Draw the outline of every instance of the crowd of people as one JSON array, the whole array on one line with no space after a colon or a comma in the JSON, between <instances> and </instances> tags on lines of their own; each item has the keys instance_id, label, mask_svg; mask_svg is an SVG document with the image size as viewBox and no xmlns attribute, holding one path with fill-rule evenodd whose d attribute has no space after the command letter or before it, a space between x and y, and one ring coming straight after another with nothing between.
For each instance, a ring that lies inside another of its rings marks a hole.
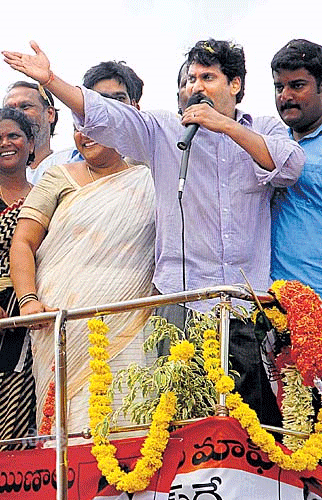
<instances>
[{"instance_id":1,"label":"crowd of people","mask_svg":"<svg viewBox=\"0 0 322 500\"><path fill-rule=\"evenodd\" d=\"M321 261L318 241L322 228L320 183L322 163L322 46L305 40L292 40L275 55L271 64L275 90L276 106L282 121L269 117L254 117L238 108L244 95L246 68L243 48L229 42L210 39L197 42L187 55L178 74L178 112L140 110L143 81L125 63L105 62L88 69L80 88L69 85L52 72L48 58L35 42L31 43L34 55L3 51L5 62L38 83L18 81L9 87L0 112L0 231L2 235L0 291L2 316L22 315L133 298L151 294L164 294L239 282L241 267L255 289L268 290L272 279L298 279L320 293L322 287L319 280ZM37 425L39 429L54 360L52 326L41 325L41 329L4 331L0 351L0 404L11 398L13 403L0 412L0 439L25 436L35 423L35 396L37 400ZM230 351L233 369L237 371L236 386L246 402L256 411L262 423L280 426L281 416L264 369L253 323L232 318L230 322ZM76 322L67 329L68 357L68 420L70 432L80 432L87 422L89 361L85 322ZM111 341L112 368L126 367L132 359L136 360L149 311L137 311L108 318ZM73 112L75 148L53 153L50 143L58 117L53 94ZM196 123L199 128L191 144L190 159L180 211L177 186L182 152L176 147L185 127ZM214 300L158 308L156 312L183 330L191 311L208 312L215 304ZM183 283L182 211L184 215L184 276ZM162 345L159 354L166 354L167 345ZM202 99L189 102L196 95Z\"/></svg>"}]
</instances>

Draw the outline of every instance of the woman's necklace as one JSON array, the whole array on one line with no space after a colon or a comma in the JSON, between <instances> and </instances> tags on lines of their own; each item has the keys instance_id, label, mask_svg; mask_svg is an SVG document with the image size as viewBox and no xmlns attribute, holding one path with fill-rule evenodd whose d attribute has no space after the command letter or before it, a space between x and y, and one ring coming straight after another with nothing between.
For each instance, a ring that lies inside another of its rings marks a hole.
<instances>
[{"instance_id":1,"label":"woman's necklace","mask_svg":"<svg viewBox=\"0 0 322 500\"><path fill-rule=\"evenodd\" d=\"M88 165L86 164L87 171L91 180L91 182L95 182L95 181L92 171Z\"/></svg>"},{"instance_id":2,"label":"woman's necklace","mask_svg":"<svg viewBox=\"0 0 322 500\"><path fill-rule=\"evenodd\" d=\"M87 163L86 164L86 168L89 176L91 180L91 182L96 182L94 181L99 180L94 178L93 171ZM124 158L123 160L122 158L121 163L121 164L125 165L125 169L129 167L129 165ZM124 169L119 169L122 170Z\"/></svg>"},{"instance_id":3,"label":"woman's necklace","mask_svg":"<svg viewBox=\"0 0 322 500\"><path fill-rule=\"evenodd\" d=\"M28 181L28 189L21 197L19 194L18 198L15 198L10 202L7 201L3 194L2 186L0 184L0 196L4 203L8 206L9 206L15 202L22 198L25 198L30 191L33 186Z\"/></svg>"}]
</instances>

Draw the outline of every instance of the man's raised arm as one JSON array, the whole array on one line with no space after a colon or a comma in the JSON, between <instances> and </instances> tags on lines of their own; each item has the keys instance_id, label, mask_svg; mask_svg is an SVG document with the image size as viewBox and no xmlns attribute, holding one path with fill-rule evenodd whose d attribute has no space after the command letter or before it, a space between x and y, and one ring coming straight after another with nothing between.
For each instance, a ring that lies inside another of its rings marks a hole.
<instances>
[{"instance_id":1,"label":"man's raised arm","mask_svg":"<svg viewBox=\"0 0 322 500\"><path fill-rule=\"evenodd\" d=\"M50 68L50 63L45 53L41 50L36 42L32 41L30 43L35 55L22 54L17 52L1 51L4 56L4 60L12 68L34 79L47 88L61 101L75 113L81 117L84 117L84 102L82 93L80 89L65 82L55 75Z\"/></svg>"}]
</instances>

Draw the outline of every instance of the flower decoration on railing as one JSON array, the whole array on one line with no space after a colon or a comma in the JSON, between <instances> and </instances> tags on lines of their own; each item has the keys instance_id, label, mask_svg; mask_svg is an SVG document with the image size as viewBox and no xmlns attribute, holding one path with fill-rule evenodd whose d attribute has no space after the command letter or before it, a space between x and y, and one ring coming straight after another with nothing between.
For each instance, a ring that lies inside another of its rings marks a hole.
<instances>
[{"instance_id":1,"label":"flower decoration on railing","mask_svg":"<svg viewBox=\"0 0 322 500\"><path fill-rule=\"evenodd\" d=\"M319 296L308 286L304 285L298 281L285 281L279 280L274 283L271 288L277 299L280 305L286 313L287 327L290 333L291 343L291 357L302 376L304 385L314 387L316 379L320 379L322 375L322 302ZM274 325L280 332L280 326L276 323Z\"/></svg>"},{"instance_id":2,"label":"flower decoration on railing","mask_svg":"<svg viewBox=\"0 0 322 500\"><path fill-rule=\"evenodd\" d=\"M88 326L90 330L89 339L91 346L89 350L92 359L90 363L93 372L90 378L90 406L89 410L91 431L94 443L91 451L97 460L99 468L110 484L114 485L117 489L131 493L143 490L148 486L153 475L162 465L162 456L168 442L170 435L168 431L169 424L173 418L176 411L176 397L171 391L162 395L154 414L148 435L141 449L141 457L137 462L133 470L128 473L122 470L116 457L116 449L102 433L102 424L107 415L112 411L107 393L112 380L112 376L107 361L109 357L107 350L109 342L106 336L108 328L103 321L95 318L88 321Z\"/></svg>"},{"instance_id":3,"label":"flower decoration on railing","mask_svg":"<svg viewBox=\"0 0 322 500\"><path fill-rule=\"evenodd\" d=\"M322 457L322 411L319 412L318 418L318 422L315 426L315 431L305 443L302 448L290 455L284 452L279 445L275 444L275 438L268 432L261 427L260 423L255 411L250 408L248 404L244 403L241 396L237 393L232 393L235 385L233 379L224 374L221 365L219 357L219 342L217 338L217 333L213 330L206 330L204 333L205 368L208 373L208 377L212 379L216 385L218 391L226 394L226 405L230 411L230 415L238 420L241 425L248 433L253 443L260 447L260 449L268 454L269 458L283 469L300 471L305 469L314 470L317 466L319 461Z\"/></svg>"},{"instance_id":4,"label":"flower decoration on railing","mask_svg":"<svg viewBox=\"0 0 322 500\"><path fill-rule=\"evenodd\" d=\"M312 433L314 414L312 388L320 385L320 378L322 374L322 302L319 296L309 287L297 281L290 281L278 280L273 283L270 290L278 301L277 305L265 307L265 313L276 330L276 344L279 348L274 351L276 373L280 375L282 393L279 397L283 418L283 424L286 429L308 433ZM290 435L285 435L283 439L284 444L291 450L296 450L305 443L305 439Z\"/></svg>"},{"instance_id":5,"label":"flower decoration on railing","mask_svg":"<svg viewBox=\"0 0 322 500\"><path fill-rule=\"evenodd\" d=\"M109 393L112 377L108 364L108 340L106 336L108 329L102 320L92 319L88 324L91 332L89 336L90 342L91 367L93 371L90 383L90 425L94 443L92 451L98 462L98 466L109 482L118 489L130 493L143 490L147 487L153 475L162 465L162 456L168 442L169 434L168 428L176 413L176 395L171 391L162 394L153 415L150 430L141 450L141 457L137 462L133 470L127 473L122 470L116 458L116 448L109 442L106 432L101 432L111 412L111 403ZM267 315L276 328L283 334L289 330L292 343L288 350L284 349L276 360L281 372L291 385L299 385L299 378L289 371L291 363L295 363L298 368L298 375L303 378L306 385L313 385L321 376L322 361L320 352L322 324L321 316L322 308L321 301L314 291L298 282L288 282L281 281L273 283L272 290L280 304L266 310ZM314 471L322 457L322 409L318 413L314 430L302 446L291 453L290 451L284 452L271 434L262 428L256 413L243 401L241 396L236 392L234 379L229 374L225 374L221 365L219 336L215 329L207 328L199 331L202 337L203 368L214 385L217 393L226 395L226 405L230 411L230 416L237 419L253 441L262 451L267 453L270 459L283 469L301 471L306 469ZM194 345L186 339L172 344L167 363L181 363L183 368L190 363L195 353ZM305 393L302 400L308 402L310 395ZM291 386L289 388L289 398L294 397ZM295 406L289 400L289 407Z\"/></svg>"}]
</instances>

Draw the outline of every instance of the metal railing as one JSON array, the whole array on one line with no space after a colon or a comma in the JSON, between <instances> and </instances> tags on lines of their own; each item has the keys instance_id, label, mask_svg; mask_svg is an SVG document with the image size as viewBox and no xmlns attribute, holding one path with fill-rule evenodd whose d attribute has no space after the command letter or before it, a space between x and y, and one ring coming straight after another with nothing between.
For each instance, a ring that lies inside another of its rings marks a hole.
<instances>
[{"instance_id":1,"label":"metal railing","mask_svg":"<svg viewBox=\"0 0 322 500\"><path fill-rule=\"evenodd\" d=\"M82 436L82 434L67 435L67 398L66 394L67 382L66 359L66 321L71 320L89 318L95 315L109 315L142 308L154 308L161 305L191 302L220 298L220 325L221 347L221 362L226 374L228 370L229 327L231 304L231 299L234 298L253 302L254 297L247 286L238 284L230 286L223 285L165 295L158 295L95 306L35 314L31 315L0 319L0 329L22 326L28 327L43 322L55 322L54 332L55 352L55 373L56 391L55 406L56 428L56 436L33 436L33 440L56 439L56 469L57 487L56 500L67 500L67 476L68 470L67 451L68 437ZM274 299L272 295L266 292L256 291L256 295L262 304L272 303ZM26 441L26 438L0 442L2 444L8 444ZM276 427L262 426L267 429L278 432L289 432ZM220 404L224 406L226 397L220 395ZM125 431L134 430L134 427L124 427ZM188 422L181 421L180 426ZM116 429L119 433L122 428ZM137 431L138 426L134 426ZM140 425L140 429L145 427Z\"/></svg>"}]
</instances>

